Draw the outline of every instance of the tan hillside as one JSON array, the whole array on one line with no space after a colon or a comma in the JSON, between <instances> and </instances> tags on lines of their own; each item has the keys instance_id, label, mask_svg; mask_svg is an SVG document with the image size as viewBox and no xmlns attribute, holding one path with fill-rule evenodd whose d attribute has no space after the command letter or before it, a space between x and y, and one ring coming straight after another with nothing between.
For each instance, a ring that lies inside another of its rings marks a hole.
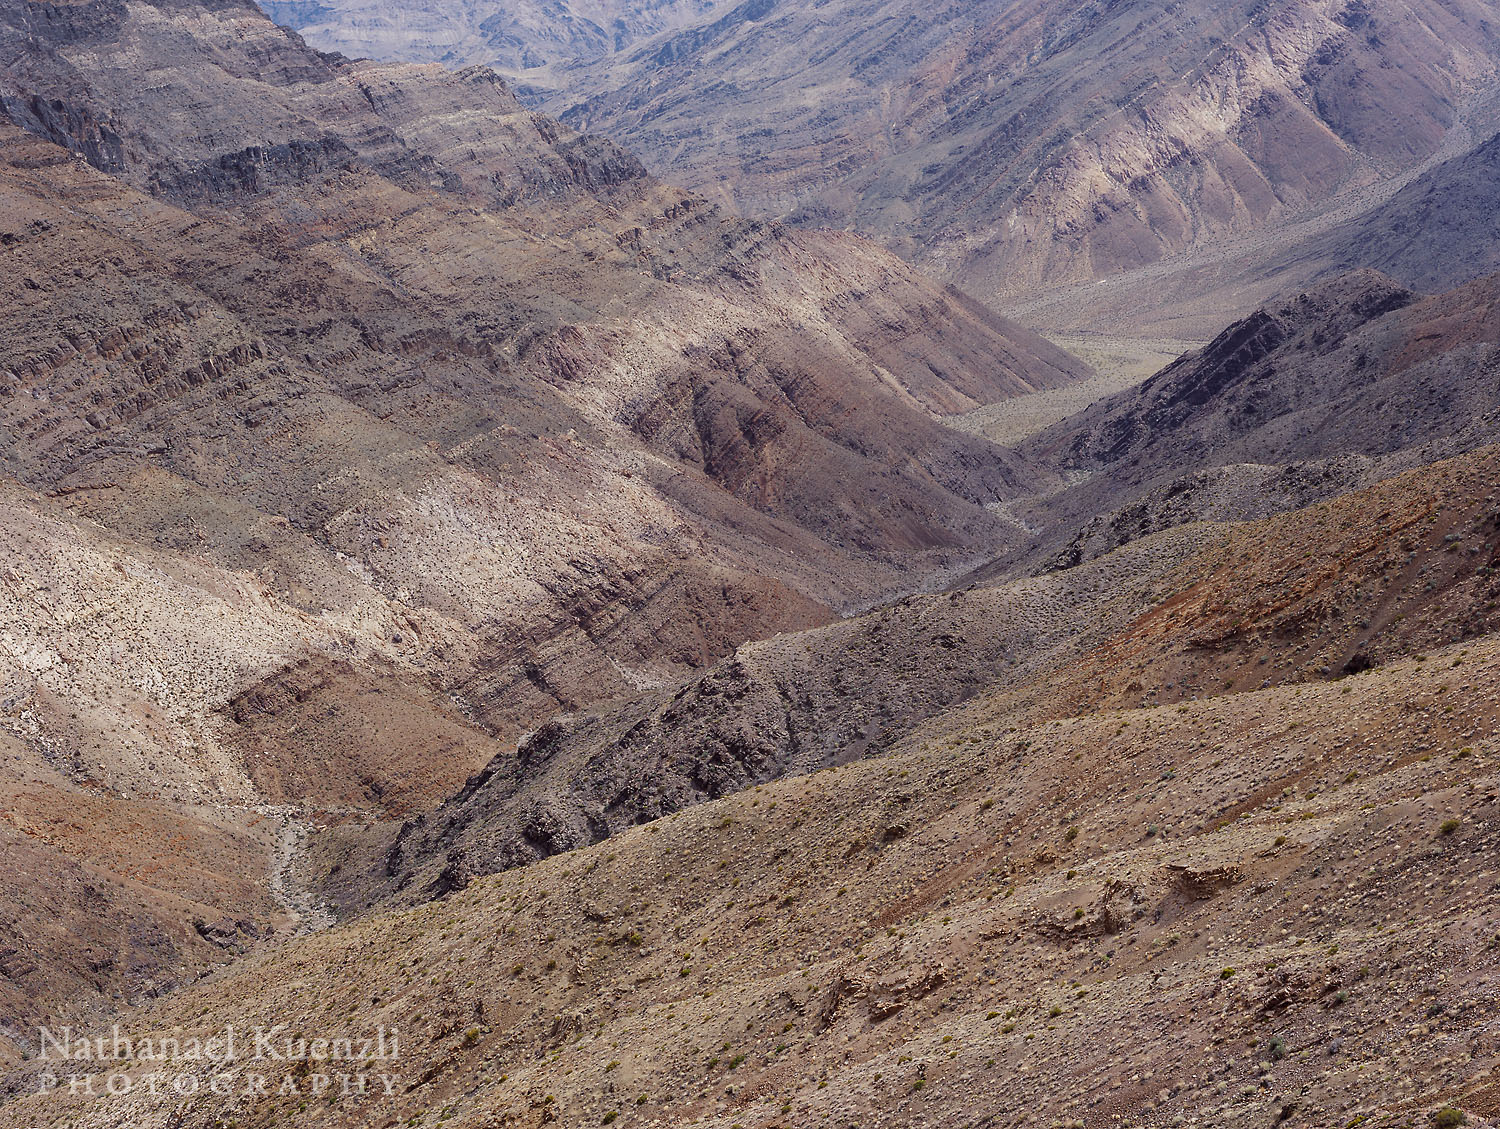
<instances>
[{"instance_id":1,"label":"tan hillside","mask_svg":"<svg viewBox=\"0 0 1500 1129\"><path fill-rule=\"evenodd\" d=\"M1447 1102L1483 1117L1494 1111L1493 1052L1479 1034L1494 1017L1496 646L1488 639L1336 683L1232 695L1180 707L1125 711L1027 728L961 728L887 757L761 787L506 875L481 880L449 900L307 938L224 973L139 1017L144 1029L262 1022L313 1032L384 1022L403 1031L402 1088L388 1099L250 1102L22 1099L12 1113L36 1124L244 1125L585 1124L743 1124L971 1125L1126 1119L1136 1125L1410 1124Z\"/></svg>"}]
</instances>

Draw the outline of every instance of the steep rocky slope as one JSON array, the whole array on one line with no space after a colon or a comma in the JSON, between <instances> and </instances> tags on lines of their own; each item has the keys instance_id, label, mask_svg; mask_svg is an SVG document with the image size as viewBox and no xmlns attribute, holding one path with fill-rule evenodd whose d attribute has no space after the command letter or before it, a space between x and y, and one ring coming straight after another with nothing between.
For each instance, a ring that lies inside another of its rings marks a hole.
<instances>
[{"instance_id":1,"label":"steep rocky slope","mask_svg":"<svg viewBox=\"0 0 1500 1129\"><path fill-rule=\"evenodd\" d=\"M587 844L634 825L776 778L882 754L920 722L979 693L997 677L1025 680L1110 637L1150 607L1146 592L1209 538L1190 535L1123 551L1075 570L1001 586L904 599L895 605L819 629L746 644L699 677L607 708L550 721L526 737L516 752L499 755L438 811L409 820L392 841L380 837L343 860L328 889L338 900L357 903L390 893L420 900L444 893L474 877Z\"/></svg>"},{"instance_id":2,"label":"steep rocky slope","mask_svg":"<svg viewBox=\"0 0 1500 1129\"><path fill-rule=\"evenodd\" d=\"M1500 124L1495 8L1485 0L1445 3L1379 0L1221 5L1145 2L1072 7L1047 0L934 9L899 0L843 0L801 8L757 2L643 9L573 18L561 7L543 43L530 31L518 38L537 47L533 62L511 71L533 100L572 123L625 141L655 170L752 212L861 231L1038 327L1204 341L1232 317L1327 274L1373 266L1423 289L1445 289L1486 272L1489 230L1483 144ZM284 13L322 47L390 57L430 59L428 25L463 25L462 39L439 52L452 65L514 54L473 27L530 21L526 10L420 3L395 11L361 0ZM558 44L606 14L624 19L614 47ZM376 28L384 23L410 28L401 44ZM637 24L660 21L660 32L638 40Z\"/></svg>"},{"instance_id":3,"label":"steep rocky slope","mask_svg":"<svg viewBox=\"0 0 1500 1129\"><path fill-rule=\"evenodd\" d=\"M501 6L481 3L463 5L415 4L396 6L372 1L266 0L260 6L277 22L297 29L313 44L331 47L352 56L492 67L530 99L567 90L581 64L611 57L659 34L691 27L723 5L722 0L533 0Z\"/></svg>"},{"instance_id":4,"label":"steep rocky slope","mask_svg":"<svg viewBox=\"0 0 1500 1129\"><path fill-rule=\"evenodd\" d=\"M135 538L198 539L191 530L165 528L184 505L222 533L202 549L227 568L269 569L300 607L335 609L369 588L410 615L409 636L392 623L383 648L452 670L464 650L498 719L533 716L527 694L555 705L580 684L703 661L744 636L812 620L1006 536L978 504L1017 489L1026 473L1009 455L941 428L928 409L945 410L1080 376L1076 361L850 236L793 235L738 219L644 179L628 156L523 111L491 75L330 63L246 8L67 7L51 15L40 45L20 4L8 9L18 61L6 71L20 104L64 106L17 119L157 195L151 198L14 130L5 137L11 333L7 339L6 457L15 475L43 491L86 491L90 517ZM143 93L131 68L154 49L164 88ZM188 134L180 123L202 100L223 117Z\"/></svg>"},{"instance_id":5,"label":"steep rocky slope","mask_svg":"<svg viewBox=\"0 0 1500 1129\"><path fill-rule=\"evenodd\" d=\"M840 609L915 587L1013 540L984 504L1024 489L1035 472L1008 452L944 428L935 416L1085 375L1075 360L858 238L751 223L648 178L628 153L525 110L490 72L351 63L314 52L245 3L15 3L0 4L0 107L0 466L4 466L5 623L0 645L5 731L60 778L42 777L49 812L85 794L108 821L181 821L190 848L143 867L81 837L53 861L57 914L99 912L163 934L92 965L58 952L68 934L9 917L0 947L25 954L13 981L36 1014L159 990L218 956L190 923L230 921L234 945L322 918L301 887L309 819L395 819L432 807L530 725L560 711L672 681L755 637L830 621ZM24 804L25 774L5 779L5 808ZM213 876L229 872L222 904L204 901ZM217 832L237 843L228 857L202 846Z\"/></svg>"},{"instance_id":6,"label":"steep rocky slope","mask_svg":"<svg viewBox=\"0 0 1500 1129\"><path fill-rule=\"evenodd\" d=\"M1426 292L1442 291L1500 270L1500 188L1500 134L1496 134L1463 154L1441 164L1406 187L1377 209L1345 224L1273 265L1271 271L1330 271L1360 266L1381 270L1407 285Z\"/></svg>"},{"instance_id":7,"label":"steep rocky slope","mask_svg":"<svg viewBox=\"0 0 1500 1129\"><path fill-rule=\"evenodd\" d=\"M1230 327L1201 351L1184 357L1137 387L1117 394L1026 440L1018 449L1027 456L1085 477L1061 492L1013 507L1021 519L1043 530L1037 542L1019 560L1074 563L1144 533L1200 518L1234 520L1289 509L1370 483L1408 467L1494 441L1500 421L1494 374L1500 354L1500 282L1493 276L1430 298L1421 298L1373 271L1351 273L1264 308Z\"/></svg>"},{"instance_id":8,"label":"steep rocky slope","mask_svg":"<svg viewBox=\"0 0 1500 1129\"><path fill-rule=\"evenodd\" d=\"M690 683L615 707L550 723L495 760L442 808L406 823L383 859L389 882L372 888L423 898L444 894L475 876L582 846L629 827L775 778L880 755L927 721L974 699L989 712L1036 721L1341 674L1500 629L1493 570L1500 560L1500 512L1493 495L1500 454L1490 449L1420 470L1309 510L1242 525L1196 525L1147 538L1076 568L1033 579L907 600L854 621L749 645ZM374 861L340 868L331 886L344 901L368 897Z\"/></svg>"},{"instance_id":9,"label":"steep rocky slope","mask_svg":"<svg viewBox=\"0 0 1500 1129\"><path fill-rule=\"evenodd\" d=\"M193 1095L33 1096L45 1060L14 1076L11 1115L33 1125L257 1125L486 1124L932 1125L1092 1123L1328 1126L1425 1124L1440 1107L1495 1116L1493 1024L1500 910L1495 901L1497 637L1491 632L1350 676L1040 721L987 694L901 741L886 755L752 788L531 866L480 880L437 904L368 918L269 952L133 1015L134 1031L211 1034L224 1023L280 1025L312 1037L399 1027L398 1084L308 1101L316 1069L292 1069L293 1090L243 1095L237 1065L226 1096L208 1092L212 1066L185 1066L201 1083ZM1494 451L1416 473L1386 492L1384 504L1469 503L1493 481ZM1303 539L1294 526L1321 522L1318 511L1275 519L1254 536L1263 548L1306 546L1315 568L1335 571L1348 546ZM1250 577L1251 601L1270 596L1280 565Z\"/></svg>"},{"instance_id":10,"label":"steep rocky slope","mask_svg":"<svg viewBox=\"0 0 1500 1129\"><path fill-rule=\"evenodd\" d=\"M1077 6L1046 0L933 8L901 0L844 0L809 7L757 1L708 9L693 25L597 57L587 52L547 104L572 123L630 144L656 170L750 209L878 234L901 252L984 296L1026 297L1040 287L1110 275L1252 230L1273 231L1289 218L1412 166L1433 153L1472 96L1495 80L1496 12L1492 5L1370 0L1224 4L1151 2ZM363 49L361 4L335 1L311 32L319 46Z\"/></svg>"},{"instance_id":11,"label":"steep rocky slope","mask_svg":"<svg viewBox=\"0 0 1500 1129\"><path fill-rule=\"evenodd\" d=\"M1368 185L1355 185L1318 208L1275 225L1210 242L1098 282L1064 287L1013 303L1007 308L1030 324L1050 326L1063 333L1080 328L1096 333L1206 340L1218 332L1227 314L1249 311L1288 292L1318 284L1357 269L1376 269L1421 292L1441 292L1494 272L1500 262L1494 216L1494 166L1500 146L1495 134L1499 102L1492 90L1465 109L1466 118L1449 131L1441 147L1420 165Z\"/></svg>"}]
</instances>

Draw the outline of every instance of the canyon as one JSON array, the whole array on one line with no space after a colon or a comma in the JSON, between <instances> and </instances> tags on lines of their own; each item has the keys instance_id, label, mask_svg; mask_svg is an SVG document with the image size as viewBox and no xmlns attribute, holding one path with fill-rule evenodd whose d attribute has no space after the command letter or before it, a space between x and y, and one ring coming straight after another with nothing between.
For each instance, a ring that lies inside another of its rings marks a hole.
<instances>
[{"instance_id":1,"label":"canyon","mask_svg":"<svg viewBox=\"0 0 1500 1129\"><path fill-rule=\"evenodd\" d=\"M1500 670L1500 283L1495 222L1496 11L1477 0L1057 4L1048 0L924 10L898 0L406 5L329 0L0 0L0 1121L72 1129L310 1126L1353 1126L1488 1125L1499 1116L1496 692ZM60 1063L40 1029L190 1039L274 1027L313 1039L400 1031L382 1083L352 1091L305 1061L258 1091L241 1065L177 1060L178 1088L156 1086L148 1058Z\"/></svg>"}]
</instances>

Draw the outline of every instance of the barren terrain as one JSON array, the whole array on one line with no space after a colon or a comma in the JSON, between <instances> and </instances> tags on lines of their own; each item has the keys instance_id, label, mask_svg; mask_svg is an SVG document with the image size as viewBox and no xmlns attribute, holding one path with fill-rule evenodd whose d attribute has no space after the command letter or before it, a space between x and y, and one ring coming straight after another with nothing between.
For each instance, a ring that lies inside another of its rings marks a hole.
<instances>
[{"instance_id":1,"label":"barren terrain","mask_svg":"<svg viewBox=\"0 0 1500 1129\"><path fill-rule=\"evenodd\" d=\"M954 1126L1452 1129L1500 1120L1500 500L1500 279L1492 234L1494 12L1476 2L1018 4L921 12L894 2L580 4L387 10L321 0L272 3L274 13L426 59L390 63L321 52L244 0L0 0L0 949L0 1125L79 1129ZM187 1040L267 1027L324 1051L256 1064L176 1054L165 1085L147 1052L57 1054L40 1029ZM697 187L658 181L632 151L537 111L473 53L491 53L535 82L525 98L576 99L569 121L615 129ZM350 1087L328 1043L381 1031L392 1052ZM1022 304L1050 341L924 269Z\"/></svg>"},{"instance_id":2,"label":"barren terrain","mask_svg":"<svg viewBox=\"0 0 1500 1129\"><path fill-rule=\"evenodd\" d=\"M992 444L945 428L937 416L1088 376L1086 365L852 234L796 232L745 220L649 178L630 154L526 110L491 72L351 63L320 55L246 4L72 3L44 10L22 1L0 5L0 40L8 54L0 100L0 238L6 335L0 349L0 542L4 546L0 664L4 730L22 758L49 770L5 780L5 810L80 823L69 804L98 804L98 827L182 825L180 850L149 829L126 855L88 835L18 844L37 889L19 891L0 929L15 1014L0 1015L7 1042L46 1014L88 1014L170 989L226 955L325 920L307 861L321 826L402 819L436 805L527 729L554 714L675 681L760 636L821 623L986 558L1014 536L985 506L1042 476ZM115 950L101 956L52 924L92 913Z\"/></svg>"},{"instance_id":3,"label":"barren terrain","mask_svg":"<svg viewBox=\"0 0 1500 1129\"><path fill-rule=\"evenodd\" d=\"M369 918L250 959L137 1017L144 1029L208 1030L207 1018L325 1030L356 1016L403 1031L402 1087L391 1096L272 1101L21 1099L14 1113L39 1124L264 1124L290 1117L303 1124L810 1124L940 1125L1127 1122L1136 1125L1414 1125L1449 1104L1482 1119L1494 1114L1496 932L1496 638L1486 633L1341 678L1302 676L1287 684L1045 721L1015 713L1003 695L933 719L884 756L762 785L470 886L438 903ZM1463 497L1479 467L1459 463L1397 487L1398 497ZM1246 543L1280 549L1284 522L1316 522L1312 512L1245 530ZM1482 555L1459 558L1484 578L1497 545L1492 494ZM1270 577L1240 579L1247 599L1264 601ZM1311 562L1336 567L1340 550L1310 550ZM1470 599L1495 596L1492 575Z\"/></svg>"},{"instance_id":4,"label":"barren terrain","mask_svg":"<svg viewBox=\"0 0 1500 1129\"><path fill-rule=\"evenodd\" d=\"M1353 0L1224 4L1151 2L1078 7L1039 0L930 9L906 0L834 0L832 4L568 5L556 27L596 33L572 45L536 35L522 12L422 1L395 14L369 0L328 0L284 13L320 47L381 57L495 63L541 105L573 125L626 143L657 173L748 212L874 234L905 257L1040 326L1195 339L1325 269L1396 265L1380 245L1358 240L1362 221L1422 174L1488 140L1496 129L1495 10L1491 4ZM1486 228L1491 210L1452 194L1449 215L1465 214L1440 247L1462 247ZM1417 241L1406 255L1441 271L1441 289L1475 276L1459 273L1466 252L1434 253ZM1098 280L1117 280L1097 295L1089 288Z\"/></svg>"}]
</instances>

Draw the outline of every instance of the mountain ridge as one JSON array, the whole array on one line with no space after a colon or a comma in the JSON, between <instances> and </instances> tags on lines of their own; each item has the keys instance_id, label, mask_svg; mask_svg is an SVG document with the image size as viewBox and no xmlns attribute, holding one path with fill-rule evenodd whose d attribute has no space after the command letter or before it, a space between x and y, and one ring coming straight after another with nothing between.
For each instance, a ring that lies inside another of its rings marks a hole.
<instances>
[{"instance_id":1,"label":"mountain ridge","mask_svg":"<svg viewBox=\"0 0 1500 1129\"><path fill-rule=\"evenodd\" d=\"M1119 275L1256 232L1273 239L1284 224L1398 176L1437 152L1468 104L1494 94L1495 12L1489 5L1357 2L1220 6L1148 3L1069 9L1045 1L928 11L901 0L842 0L808 9L758 2L705 8L686 26L538 70L537 99L575 126L601 131L633 147L656 170L747 211L874 234L909 259L993 303L1020 305L1045 292ZM307 32L325 46L371 47L353 29L370 5L343 0ZM496 62L481 43L455 48L454 60ZM407 15L413 22L445 10L431 4Z\"/></svg>"},{"instance_id":2,"label":"mountain ridge","mask_svg":"<svg viewBox=\"0 0 1500 1129\"><path fill-rule=\"evenodd\" d=\"M491 71L363 64L317 53L244 2L80 3L52 6L0 3L0 40L11 60L0 79L0 241L6 334L0 349L0 453L10 490L2 726L18 747L3 786L32 815L5 843L6 857L63 893L22 892L0 925L0 949L16 954L5 1000L19 1023L104 1014L326 917L303 875L322 822L384 821L432 806L527 729L559 712L673 680L754 637L821 622L984 557L1011 538L983 503L1024 488L1037 471L983 440L954 435L933 412L1079 379L1087 370L1065 354L859 238L747 221L649 178L626 152L525 109ZM83 796L103 828L179 824L182 838L124 853L65 829ZM64 956L67 928L94 908L111 927L140 935L115 954Z\"/></svg>"},{"instance_id":3,"label":"mountain ridge","mask_svg":"<svg viewBox=\"0 0 1500 1129\"><path fill-rule=\"evenodd\" d=\"M616 21L604 0L462 8L440 43L424 0L349 30L459 64L467 50L501 50L537 83L528 92L486 67L374 62L314 48L243 0L0 0L0 765L0 1121L56 1129L648 1126L1176 1126L1410 1129L1500 1116L1499 981L1500 276L1485 274L1496 48L1486 0L1022 3L917 11L905 0L831 0L814 7L661 0ZM354 1084L322 1059L160 1063L58 1054L43 1031L203 1037L275 1029L324 1049L399 1030L400 1054ZM680 158L770 199L794 221L739 216L718 194L665 184L628 150L522 103L608 72L588 120L642 116ZM1206 344L1070 336L1101 371L855 231L815 230L818 220L858 225L1049 324L1172 325ZM285 17L321 21L361 0L291 0Z\"/></svg>"}]
</instances>

